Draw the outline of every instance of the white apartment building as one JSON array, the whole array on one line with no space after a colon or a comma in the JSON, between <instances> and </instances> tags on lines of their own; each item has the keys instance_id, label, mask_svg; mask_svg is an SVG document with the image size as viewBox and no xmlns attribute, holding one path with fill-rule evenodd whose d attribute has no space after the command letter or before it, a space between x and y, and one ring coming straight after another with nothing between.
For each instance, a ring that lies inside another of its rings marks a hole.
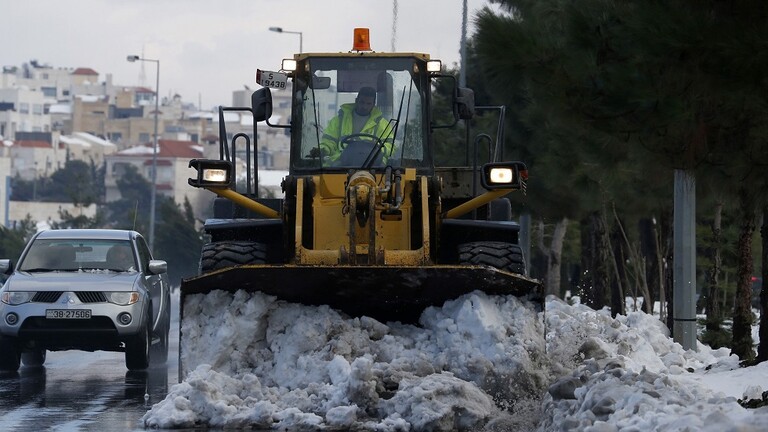
<instances>
[{"instance_id":1,"label":"white apartment building","mask_svg":"<svg viewBox=\"0 0 768 432\"><path fill-rule=\"evenodd\" d=\"M51 128L51 121L47 106L49 101L40 91L24 87L0 89L0 136L7 138L13 138L17 132L49 132Z\"/></svg>"},{"instance_id":2,"label":"white apartment building","mask_svg":"<svg viewBox=\"0 0 768 432\"><path fill-rule=\"evenodd\" d=\"M9 200L10 186L11 178L10 174L11 158L0 154L0 220L3 226L7 227L10 225ZM0 143L0 149L4 146Z\"/></svg>"}]
</instances>

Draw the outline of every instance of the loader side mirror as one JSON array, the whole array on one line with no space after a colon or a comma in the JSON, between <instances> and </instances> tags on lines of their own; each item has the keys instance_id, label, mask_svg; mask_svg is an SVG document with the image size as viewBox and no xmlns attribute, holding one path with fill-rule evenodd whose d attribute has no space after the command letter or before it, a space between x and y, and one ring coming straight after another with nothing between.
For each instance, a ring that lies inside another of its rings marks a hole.
<instances>
[{"instance_id":1,"label":"loader side mirror","mask_svg":"<svg viewBox=\"0 0 768 432\"><path fill-rule=\"evenodd\" d=\"M326 89L330 88L331 82L331 77L324 77L312 76L309 87L313 89Z\"/></svg>"},{"instance_id":2,"label":"loader side mirror","mask_svg":"<svg viewBox=\"0 0 768 432\"><path fill-rule=\"evenodd\" d=\"M270 88L265 87L253 92L251 98L253 114L255 122L264 121L270 118L272 114L272 100Z\"/></svg>"},{"instance_id":3,"label":"loader side mirror","mask_svg":"<svg viewBox=\"0 0 768 432\"><path fill-rule=\"evenodd\" d=\"M466 120L472 119L474 115L475 109L474 91L468 88L458 88L455 101L458 117L459 119Z\"/></svg>"}]
</instances>

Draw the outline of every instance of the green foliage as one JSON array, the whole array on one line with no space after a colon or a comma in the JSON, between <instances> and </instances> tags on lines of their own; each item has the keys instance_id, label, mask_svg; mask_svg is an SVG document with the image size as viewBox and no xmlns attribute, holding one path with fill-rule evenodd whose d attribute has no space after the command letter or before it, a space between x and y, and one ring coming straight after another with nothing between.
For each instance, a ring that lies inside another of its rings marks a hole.
<instances>
[{"instance_id":1,"label":"green foliage","mask_svg":"<svg viewBox=\"0 0 768 432\"><path fill-rule=\"evenodd\" d=\"M158 194L156 198L156 220L153 256L168 261L169 277L173 285L178 285L182 277L188 277L197 274L200 252L202 245L201 235L195 228L196 223L190 203L187 199L181 209L171 198ZM149 236L149 213L151 197L151 184L141 176L135 167L128 165L122 178L116 180L122 199L99 206L95 217L73 214L66 210L59 211L61 222L53 223L52 229L80 228L103 228L135 230ZM65 167L55 172L47 179L39 179L36 193L38 199L67 202L85 206L100 202L104 191L103 182L104 169L78 161L68 161ZM18 257L27 240L35 230L35 225L28 218L17 231L0 227L0 257ZM35 184L14 178L14 199L31 198Z\"/></svg>"},{"instance_id":2,"label":"green foliage","mask_svg":"<svg viewBox=\"0 0 768 432\"><path fill-rule=\"evenodd\" d=\"M104 167L98 168L94 165L78 160L68 160L63 168L57 170L48 177L41 177L30 181L22 180L18 175L13 179L12 200L24 201L67 202L87 206L93 203L100 203L104 192Z\"/></svg>"},{"instance_id":3,"label":"green foliage","mask_svg":"<svg viewBox=\"0 0 768 432\"><path fill-rule=\"evenodd\" d=\"M36 224L28 214L25 219L19 222L15 228L7 228L0 225L0 258L11 259L15 262L19 257L28 240L32 237L36 230Z\"/></svg>"},{"instance_id":4,"label":"green foliage","mask_svg":"<svg viewBox=\"0 0 768 432\"><path fill-rule=\"evenodd\" d=\"M723 326L724 322L722 319L718 319L709 317L705 321L705 329L700 338L701 342L709 346L714 349L725 347L731 347L732 336L730 329Z\"/></svg>"},{"instance_id":5,"label":"green foliage","mask_svg":"<svg viewBox=\"0 0 768 432\"><path fill-rule=\"evenodd\" d=\"M183 211L171 200L166 198L158 201L158 216L155 229L155 248L154 255L159 259L165 259L168 263L170 279L173 285L178 285L182 278L190 277L197 274L200 258L200 252L203 244L201 234L195 230L195 222L189 201L185 199Z\"/></svg>"},{"instance_id":6,"label":"green foliage","mask_svg":"<svg viewBox=\"0 0 768 432\"><path fill-rule=\"evenodd\" d=\"M746 215L768 199L764 191L768 185L768 116L768 53L765 36L768 32L768 3L754 0L739 2L664 0L634 0L619 2L604 0L495 0L501 12L486 7L477 16L478 31L474 37L477 62L473 65L483 76L495 103L506 104L521 130L510 135L530 169L528 208L535 217L551 221L565 216L576 220L605 206L614 206L629 227L640 217L656 217L669 211L672 201L672 169L695 170L700 197L699 214L711 215L714 202L708 197L717 197L729 207L744 209L723 222L723 289L734 290L735 275L743 273L746 265L733 252Z\"/></svg>"},{"instance_id":7,"label":"green foliage","mask_svg":"<svg viewBox=\"0 0 768 432\"><path fill-rule=\"evenodd\" d=\"M168 261L169 275L172 284L178 285L182 277L189 277L197 273L202 242L200 233L195 230L195 223L190 203L185 201L183 210L170 198L157 193L156 200L155 234L153 256ZM149 213L151 197L151 184L140 175L135 167L128 165L122 178L116 180L122 199L106 204L104 214L97 217L104 219L106 225L118 229L134 229L148 236L149 230Z\"/></svg>"}]
</instances>

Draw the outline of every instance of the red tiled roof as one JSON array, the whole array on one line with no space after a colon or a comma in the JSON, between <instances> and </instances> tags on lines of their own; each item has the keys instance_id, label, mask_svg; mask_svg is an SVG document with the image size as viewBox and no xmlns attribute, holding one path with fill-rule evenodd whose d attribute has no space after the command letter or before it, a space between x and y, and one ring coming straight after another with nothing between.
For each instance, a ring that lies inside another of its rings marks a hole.
<instances>
[{"instance_id":1,"label":"red tiled roof","mask_svg":"<svg viewBox=\"0 0 768 432\"><path fill-rule=\"evenodd\" d=\"M53 148L51 143L45 141L33 140L20 140L15 142L15 145L26 148Z\"/></svg>"},{"instance_id":2,"label":"red tiled roof","mask_svg":"<svg viewBox=\"0 0 768 432\"><path fill-rule=\"evenodd\" d=\"M158 166L169 166L171 165L171 161L167 160L158 160L157 163ZM149 166L153 164L153 163L152 159L148 159L142 163L146 166Z\"/></svg>"},{"instance_id":3,"label":"red tiled roof","mask_svg":"<svg viewBox=\"0 0 768 432\"><path fill-rule=\"evenodd\" d=\"M202 153L197 143L190 141L167 140L161 139L158 143L159 150L158 155L159 157L178 158L198 158L202 156Z\"/></svg>"},{"instance_id":4,"label":"red tiled roof","mask_svg":"<svg viewBox=\"0 0 768 432\"><path fill-rule=\"evenodd\" d=\"M98 72L97 72L90 68L76 68L72 73L72 75L94 75L99 76Z\"/></svg>"}]
</instances>

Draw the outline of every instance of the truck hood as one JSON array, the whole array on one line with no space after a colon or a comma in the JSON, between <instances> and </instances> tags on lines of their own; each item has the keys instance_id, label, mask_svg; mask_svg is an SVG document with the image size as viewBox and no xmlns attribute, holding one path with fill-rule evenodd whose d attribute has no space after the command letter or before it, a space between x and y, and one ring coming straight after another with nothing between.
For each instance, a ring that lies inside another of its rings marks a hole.
<instances>
[{"instance_id":1,"label":"truck hood","mask_svg":"<svg viewBox=\"0 0 768 432\"><path fill-rule=\"evenodd\" d=\"M79 272L42 272L38 273L16 272L6 281L5 289L15 291L131 291L141 274L137 272L130 273L110 272L93 272L81 271Z\"/></svg>"}]
</instances>

